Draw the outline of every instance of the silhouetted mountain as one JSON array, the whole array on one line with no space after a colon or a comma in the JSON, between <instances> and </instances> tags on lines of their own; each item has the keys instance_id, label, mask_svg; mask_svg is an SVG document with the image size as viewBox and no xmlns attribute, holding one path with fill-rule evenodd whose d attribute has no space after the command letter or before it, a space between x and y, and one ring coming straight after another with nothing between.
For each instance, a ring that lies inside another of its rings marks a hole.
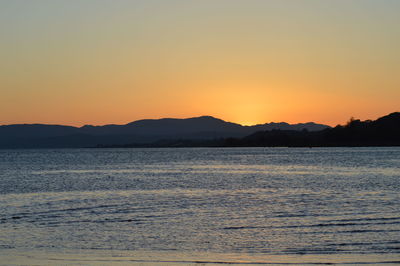
<instances>
[{"instance_id":1,"label":"silhouetted mountain","mask_svg":"<svg viewBox=\"0 0 400 266\"><path fill-rule=\"evenodd\" d=\"M329 128L319 131L309 132L305 130L301 131L277 130L257 132L241 139L229 138L224 140L221 146L287 146L291 147L300 146L400 146L400 113L396 112L380 118L374 121L363 121L351 119L345 126L337 126L334 128Z\"/></svg>"},{"instance_id":2,"label":"silhouetted mountain","mask_svg":"<svg viewBox=\"0 0 400 266\"><path fill-rule=\"evenodd\" d=\"M180 135L188 135L202 133L209 133L216 132L219 134L234 133L235 135L243 129L241 125L228 122L209 116L204 116L200 117L183 119L174 119L170 118L158 119L150 119L134 121L125 125L88 126L81 127L87 133L96 135L99 134L124 134L147 135L157 136Z\"/></svg>"},{"instance_id":3,"label":"silhouetted mountain","mask_svg":"<svg viewBox=\"0 0 400 266\"><path fill-rule=\"evenodd\" d=\"M161 140L170 140L182 139L201 140L218 139L231 137L240 138L260 130L284 129L293 130L301 130L306 129L310 131L321 130L329 126L312 123L298 124L292 125L285 123L270 123L252 126L244 126L237 124L228 122L209 116L195 117L197 118L179 119L166 118L164 119L151 119L135 121L124 125L114 125L94 126L88 125L80 127L53 125L29 124L10 125L0 126L0 148L58 148L81 147L89 147L99 145L120 145L128 143L135 143L139 144L152 143Z\"/></svg>"},{"instance_id":4,"label":"silhouetted mountain","mask_svg":"<svg viewBox=\"0 0 400 266\"><path fill-rule=\"evenodd\" d=\"M291 130L300 131L305 129L309 131L319 131L324 129L329 128L329 126L318 124L312 122L304 123L293 124L289 124L285 122L276 123L272 122L272 123L263 124L252 126L251 127L252 129L256 129L256 131L260 131L281 130Z\"/></svg>"},{"instance_id":5,"label":"silhouetted mountain","mask_svg":"<svg viewBox=\"0 0 400 266\"><path fill-rule=\"evenodd\" d=\"M369 120L363 121L351 119L345 126L338 126L324 133L324 141L332 145L339 143L350 146L359 146L363 145L372 146L381 145L385 146L390 145L400 145L400 112L395 112L374 121Z\"/></svg>"},{"instance_id":6,"label":"silhouetted mountain","mask_svg":"<svg viewBox=\"0 0 400 266\"><path fill-rule=\"evenodd\" d=\"M259 131L242 138L236 138L232 137L207 140L185 139L166 139L151 143L141 144L140 143L126 144L118 147L317 147L321 146L325 147L334 146L400 146L400 113L393 113L373 121L363 121L351 119L345 126L337 126L334 128L328 128L318 131L310 131L306 129L300 130L286 130L276 129L263 131Z\"/></svg>"}]
</instances>

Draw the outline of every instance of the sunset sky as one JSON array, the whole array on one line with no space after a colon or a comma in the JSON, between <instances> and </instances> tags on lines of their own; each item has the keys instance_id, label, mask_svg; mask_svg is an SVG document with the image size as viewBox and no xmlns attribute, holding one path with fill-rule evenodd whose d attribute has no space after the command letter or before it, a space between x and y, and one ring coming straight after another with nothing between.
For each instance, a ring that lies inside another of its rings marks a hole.
<instances>
[{"instance_id":1,"label":"sunset sky","mask_svg":"<svg viewBox=\"0 0 400 266\"><path fill-rule=\"evenodd\" d=\"M32 1L0 0L0 124L39 123L80 125L124 124L138 119L170 117L181 118L210 115L229 121L246 124L286 121L292 123L312 121L332 125L343 124L352 116L362 119L373 119L400 109L400 1L394 0L317 0L240 0L144 0L140 1L94 0L38 0Z\"/></svg>"}]
</instances>

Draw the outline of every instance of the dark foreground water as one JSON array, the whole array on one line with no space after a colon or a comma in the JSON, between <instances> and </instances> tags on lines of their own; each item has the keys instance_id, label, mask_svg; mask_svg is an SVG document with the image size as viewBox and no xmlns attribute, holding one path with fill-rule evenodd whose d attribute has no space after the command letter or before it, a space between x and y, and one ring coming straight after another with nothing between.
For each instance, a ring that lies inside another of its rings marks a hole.
<instances>
[{"instance_id":1,"label":"dark foreground water","mask_svg":"<svg viewBox=\"0 0 400 266\"><path fill-rule=\"evenodd\" d=\"M274 258L285 263L297 263L299 259L290 261L291 255L317 261L343 257L342 262L365 263L400 263L400 148L315 148L311 149L265 148L119 149L19 150L0 150L0 265L2 256L11 264L13 255L30 254L32 261L36 252L43 257L50 251L56 254L90 254L112 254L111 258L130 257L130 262L210 262L265 263Z\"/></svg>"}]
</instances>

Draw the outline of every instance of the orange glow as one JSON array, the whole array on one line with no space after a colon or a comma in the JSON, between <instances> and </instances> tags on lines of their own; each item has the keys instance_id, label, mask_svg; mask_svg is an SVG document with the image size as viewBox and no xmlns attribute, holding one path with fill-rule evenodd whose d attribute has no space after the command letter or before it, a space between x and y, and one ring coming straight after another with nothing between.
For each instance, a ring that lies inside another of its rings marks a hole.
<instances>
[{"instance_id":1,"label":"orange glow","mask_svg":"<svg viewBox=\"0 0 400 266\"><path fill-rule=\"evenodd\" d=\"M123 124L139 119L169 117L183 118L204 115L210 115L229 121L248 125L261 123L282 121L293 123L312 121L332 125L343 123L353 116L362 119L372 119L399 110L400 89L399 64L400 59L398 26L400 21L397 11L400 6L396 1L369 3L373 8L356 1L335 3L302 1L262 1L240 2L207 0L197 3L159 2L151 4L146 1L123 1L116 3L89 1L66 1L58 5L25 3L24 10L12 1L3 8L0 3L0 17L4 18L0 56L0 124L27 123L41 123L79 125Z\"/></svg>"}]
</instances>

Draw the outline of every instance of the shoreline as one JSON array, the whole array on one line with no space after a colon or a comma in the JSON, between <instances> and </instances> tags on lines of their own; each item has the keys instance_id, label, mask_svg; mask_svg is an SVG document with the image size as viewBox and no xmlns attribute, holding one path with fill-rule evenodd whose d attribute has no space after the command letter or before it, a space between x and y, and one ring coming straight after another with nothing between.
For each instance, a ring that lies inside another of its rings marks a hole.
<instances>
[{"instance_id":1,"label":"shoreline","mask_svg":"<svg viewBox=\"0 0 400 266\"><path fill-rule=\"evenodd\" d=\"M167 265L171 266L186 265L333 265L396 265L400 264L400 254L387 253L367 254L295 254L279 255L232 253L227 254L223 253L195 252L196 253L172 251L130 251L108 250L63 250L51 249L47 250L37 249L30 250L4 249L0 251L0 265L53 265L60 262L64 265L131 265Z\"/></svg>"}]
</instances>

